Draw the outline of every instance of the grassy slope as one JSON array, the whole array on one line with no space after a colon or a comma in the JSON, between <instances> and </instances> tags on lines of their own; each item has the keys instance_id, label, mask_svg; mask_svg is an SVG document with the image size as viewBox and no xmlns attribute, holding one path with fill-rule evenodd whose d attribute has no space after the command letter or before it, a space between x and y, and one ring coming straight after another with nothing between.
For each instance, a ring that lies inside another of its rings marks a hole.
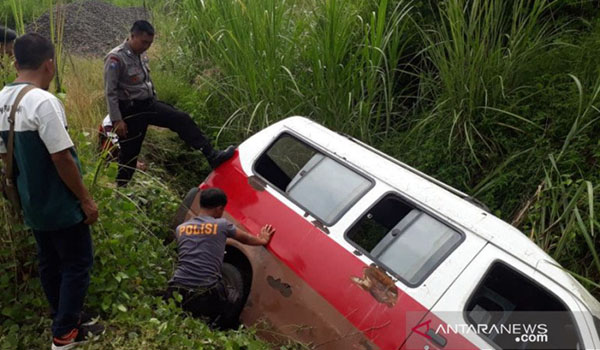
<instances>
[{"instance_id":1,"label":"grassy slope","mask_svg":"<svg viewBox=\"0 0 600 350\"><path fill-rule=\"evenodd\" d=\"M153 174L136 174L136 184L125 193L116 191L112 185L116 169L115 164L105 165L96 151L96 129L105 112L101 73L101 60L86 60L73 58L67 66L65 78L67 93L65 104L70 125L70 131L83 163L86 182L91 188L100 210L100 220L93 228L95 251L95 265L86 306L101 312L108 329L106 336L91 344L87 349L181 349L194 348L217 349L237 349L244 345L251 349L263 349L268 346L255 340L252 331L212 332L200 321L181 317L179 310L172 305L165 304L157 296L172 273L174 262L174 246L162 246L162 238L169 233L168 224L180 197L155 175L163 170L150 171ZM7 272L0 281L1 289L7 291L0 298L0 349L21 349L44 348L49 346L50 337L46 303L35 275L35 245L30 233L1 219L3 247L0 252L0 267ZM175 145L167 140L163 144Z\"/></svg>"},{"instance_id":2,"label":"grassy slope","mask_svg":"<svg viewBox=\"0 0 600 350\"><path fill-rule=\"evenodd\" d=\"M92 227L95 250L95 263L86 304L88 308L99 311L108 330L105 336L89 344L85 349L266 349L270 346L257 340L252 330L242 329L238 331L214 332L199 320L182 317L181 311L172 304L166 304L158 297L172 273L175 260L175 246L163 246L162 239L171 232L168 225L182 195L168 185L178 180L169 176L163 168L169 169L169 161L158 165L151 163L149 174L137 173L135 184L125 192L117 191L113 185L116 168L115 164L106 164L96 150L97 127L106 112L102 86L102 60L70 57L66 60L64 84L67 92L65 103L71 134L82 162L86 182L99 206L100 220ZM31 234L7 216L7 204L0 199L0 239L3 243L0 249L0 269L4 271L0 279L0 288L4 291L0 297L0 349L40 349L49 347L51 338L49 327L48 308L36 275L35 243ZM181 144L174 136L155 130L150 130L144 152L159 159L170 150L181 149ZM161 96L169 100L172 94L187 94L189 90L176 90L180 83L165 70L154 75ZM180 152L179 156L187 161L196 160L197 170L194 177L186 174L189 182L196 184L209 172L202 157L190 151ZM171 159L178 166L195 166ZM158 175L172 179L164 182Z\"/></svg>"}]
</instances>

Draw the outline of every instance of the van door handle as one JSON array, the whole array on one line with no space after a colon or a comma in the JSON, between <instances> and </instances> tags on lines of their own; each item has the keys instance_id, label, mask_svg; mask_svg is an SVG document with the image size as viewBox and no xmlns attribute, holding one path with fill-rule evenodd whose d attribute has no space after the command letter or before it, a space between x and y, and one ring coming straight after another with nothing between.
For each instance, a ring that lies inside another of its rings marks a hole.
<instances>
[{"instance_id":1,"label":"van door handle","mask_svg":"<svg viewBox=\"0 0 600 350\"><path fill-rule=\"evenodd\" d=\"M431 338L432 341L441 347L445 347L447 343L447 339L444 337L435 332L435 330L431 328L425 333Z\"/></svg>"}]
</instances>

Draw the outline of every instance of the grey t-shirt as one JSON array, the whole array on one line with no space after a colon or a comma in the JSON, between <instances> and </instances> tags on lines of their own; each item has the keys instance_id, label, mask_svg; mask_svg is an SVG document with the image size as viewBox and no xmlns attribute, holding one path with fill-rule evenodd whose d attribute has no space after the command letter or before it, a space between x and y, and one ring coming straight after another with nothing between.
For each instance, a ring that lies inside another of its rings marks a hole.
<instances>
[{"instance_id":1,"label":"grey t-shirt","mask_svg":"<svg viewBox=\"0 0 600 350\"><path fill-rule=\"evenodd\" d=\"M226 244L226 239L235 235L236 229L234 225L225 219L221 218L217 219L209 216L198 216L178 226L176 230L178 249L179 261L173 277L169 282L194 288L201 287L209 287L213 285L221 279L221 269L223 261Z\"/></svg>"}]
</instances>

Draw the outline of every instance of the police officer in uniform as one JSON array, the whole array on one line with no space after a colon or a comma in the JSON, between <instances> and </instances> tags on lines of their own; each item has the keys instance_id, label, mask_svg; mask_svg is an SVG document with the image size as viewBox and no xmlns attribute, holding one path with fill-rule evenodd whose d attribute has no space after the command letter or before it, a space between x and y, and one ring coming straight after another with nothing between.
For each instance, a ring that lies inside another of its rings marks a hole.
<instances>
[{"instance_id":1,"label":"police officer in uniform","mask_svg":"<svg viewBox=\"0 0 600 350\"><path fill-rule=\"evenodd\" d=\"M115 48L106 56L104 69L105 91L109 114L120 143L119 166L117 177L117 185L122 186L126 185L135 172L136 164L147 129L148 125L164 127L176 132L183 141L194 149L201 150L207 159L211 167L215 168L233 155L235 150L232 145L223 151L214 150L210 142L201 131L189 115L168 104L157 100L155 90L151 79L146 52L153 42L155 30L150 23L140 19L133 24L129 38L123 43Z\"/></svg>"}]
</instances>

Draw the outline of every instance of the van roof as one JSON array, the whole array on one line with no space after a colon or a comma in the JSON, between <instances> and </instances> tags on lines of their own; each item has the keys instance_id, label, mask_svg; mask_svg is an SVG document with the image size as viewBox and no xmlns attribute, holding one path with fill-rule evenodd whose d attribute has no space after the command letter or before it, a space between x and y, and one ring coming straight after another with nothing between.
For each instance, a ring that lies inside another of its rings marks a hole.
<instances>
[{"instance_id":1,"label":"van roof","mask_svg":"<svg viewBox=\"0 0 600 350\"><path fill-rule=\"evenodd\" d=\"M277 124L304 136L336 156L365 171L373 177L398 190L409 199L418 202L451 222L488 241L512 256L519 259L568 289L571 293L586 304L595 315L600 314L600 303L577 281L552 258L516 228L487 212L484 205L475 204L471 197L379 151L348 136L336 133L307 118L295 116L284 119Z\"/></svg>"}]
</instances>

